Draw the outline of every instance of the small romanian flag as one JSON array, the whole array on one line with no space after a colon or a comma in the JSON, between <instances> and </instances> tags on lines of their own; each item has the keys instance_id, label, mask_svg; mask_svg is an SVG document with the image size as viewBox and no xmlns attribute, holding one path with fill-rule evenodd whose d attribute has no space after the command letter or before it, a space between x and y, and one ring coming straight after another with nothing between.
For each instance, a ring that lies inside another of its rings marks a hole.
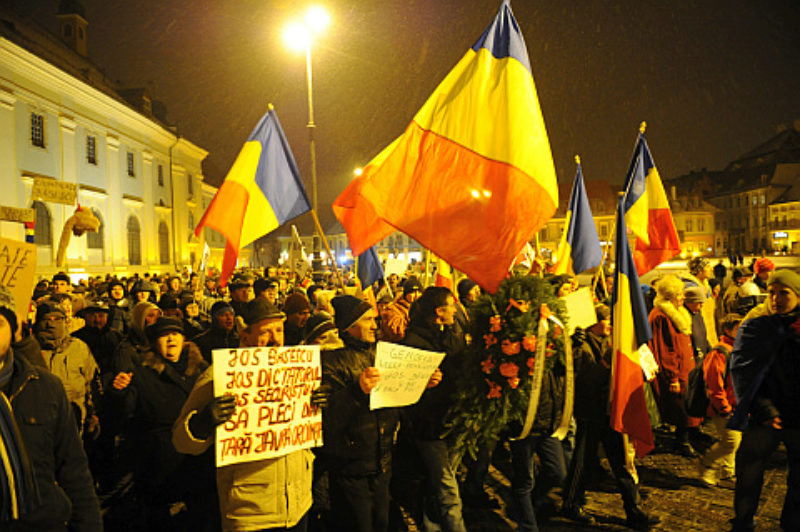
<instances>
[{"instance_id":1,"label":"small romanian flag","mask_svg":"<svg viewBox=\"0 0 800 532\"><path fill-rule=\"evenodd\" d=\"M585 188L580 161L578 162L577 169L565 222L565 229L558 250L558 259L553 272L559 274L569 273L578 274L599 265L602 259L602 251Z\"/></svg>"}]
</instances>

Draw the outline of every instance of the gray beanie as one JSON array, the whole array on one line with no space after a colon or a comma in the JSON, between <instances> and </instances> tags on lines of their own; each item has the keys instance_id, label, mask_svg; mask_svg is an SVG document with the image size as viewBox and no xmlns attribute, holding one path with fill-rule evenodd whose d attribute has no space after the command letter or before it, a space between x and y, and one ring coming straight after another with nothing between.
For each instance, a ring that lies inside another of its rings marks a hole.
<instances>
[{"instance_id":1,"label":"gray beanie","mask_svg":"<svg viewBox=\"0 0 800 532\"><path fill-rule=\"evenodd\" d=\"M793 291L796 295L800 296L800 275L789 269L778 269L771 274L767 282L767 285L778 283L786 286Z\"/></svg>"}]
</instances>

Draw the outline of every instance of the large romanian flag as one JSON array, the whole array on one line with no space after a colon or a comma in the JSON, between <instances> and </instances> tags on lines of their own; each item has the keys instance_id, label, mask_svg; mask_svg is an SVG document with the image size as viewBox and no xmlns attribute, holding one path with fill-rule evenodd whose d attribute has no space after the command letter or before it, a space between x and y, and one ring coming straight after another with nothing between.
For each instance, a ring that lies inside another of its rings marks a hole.
<instances>
[{"instance_id":1,"label":"large romanian flag","mask_svg":"<svg viewBox=\"0 0 800 532\"><path fill-rule=\"evenodd\" d=\"M577 168L565 221L565 229L558 250L558 258L554 268L556 274L572 273L578 274L599 265L602 259L602 251L585 188L580 161Z\"/></svg>"},{"instance_id":2,"label":"large romanian flag","mask_svg":"<svg viewBox=\"0 0 800 532\"><path fill-rule=\"evenodd\" d=\"M558 201L555 170L524 40L508 2L504 1L490 26L431 95L402 135L375 157L334 202L332 209L345 228L354 254L358 255L397 229L406 233L454 267L462 271L490 292L495 292L515 257L534 234L554 214Z\"/></svg>"},{"instance_id":3,"label":"large romanian flag","mask_svg":"<svg viewBox=\"0 0 800 532\"><path fill-rule=\"evenodd\" d=\"M632 233L636 235L636 240L633 256L639 275L643 275L680 252L680 242L662 182L644 137L644 132L640 131L624 187L624 204L625 220Z\"/></svg>"},{"instance_id":4,"label":"large romanian flag","mask_svg":"<svg viewBox=\"0 0 800 532\"><path fill-rule=\"evenodd\" d=\"M639 456L643 456L655 446L645 399L643 373L638 349L650 340L652 335L648 320L648 315L628 241L625 219L621 214L623 198L617 216L616 239L616 270L614 288L612 299L612 344L613 352L611 394L611 412L610 425L616 431L628 434L632 440Z\"/></svg>"},{"instance_id":5,"label":"large romanian flag","mask_svg":"<svg viewBox=\"0 0 800 532\"><path fill-rule=\"evenodd\" d=\"M224 285L235 267L240 249L288 221L310 210L310 205L293 155L274 110L270 104L269 110L261 119L248 138L221 186L207 209L195 230L197 237L203 227L209 227L221 233L226 239L226 247L221 270L220 282Z\"/></svg>"}]
</instances>

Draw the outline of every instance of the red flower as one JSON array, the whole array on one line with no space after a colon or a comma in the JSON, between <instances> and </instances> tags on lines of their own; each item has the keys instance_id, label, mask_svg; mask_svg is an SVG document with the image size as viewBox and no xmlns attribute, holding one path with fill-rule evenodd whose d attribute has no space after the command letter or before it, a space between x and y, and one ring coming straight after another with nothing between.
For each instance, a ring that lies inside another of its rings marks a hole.
<instances>
[{"instance_id":1,"label":"red flower","mask_svg":"<svg viewBox=\"0 0 800 532\"><path fill-rule=\"evenodd\" d=\"M497 384L487 379L486 380L487 384L489 385L490 389L487 395L487 398L499 398L502 396L501 391L501 387Z\"/></svg>"},{"instance_id":2,"label":"red flower","mask_svg":"<svg viewBox=\"0 0 800 532\"><path fill-rule=\"evenodd\" d=\"M528 374L532 376L533 374L533 370L535 362L535 358L533 357L529 357L526 362L526 364L529 368L529 372Z\"/></svg>"},{"instance_id":3,"label":"red flower","mask_svg":"<svg viewBox=\"0 0 800 532\"><path fill-rule=\"evenodd\" d=\"M515 389L519 386L520 379L516 377L510 377L512 378L508 378L508 383L511 389Z\"/></svg>"},{"instance_id":4,"label":"red flower","mask_svg":"<svg viewBox=\"0 0 800 532\"><path fill-rule=\"evenodd\" d=\"M540 319L548 319L552 313L548 306L546 304L542 304L540 307Z\"/></svg>"},{"instance_id":5,"label":"red flower","mask_svg":"<svg viewBox=\"0 0 800 532\"><path fill-rule=\"evenodd\" d=\"M485 346L488 350L491 346L497 343L497 338L492 334L485 334L484 337L485 342Z\"/></svg>"},{"instance_id":6,"label":"red flower","mask_svg":"<svg viewBox=\"0 0 800 532\"><path fill-rule=\"evenodd\" d=\"M490 318L490 332L497 332L501 330L502 319L499 315L495 315Z\"/></svg>"},{"instance_id":7,"label":"red flower","mask_svg":"<svg viewBox=\"0 0 800 532\"><path fill-rule=\"evenodd\" d=\"M554 355L555 353L555 346L552 342L547 345L545 353L546 357L550 357Z\"/></svg>"},{"instance_id":8,"label":"red flower","mask_svg":"<svg viewBox=\"0 0 800 532\"><path fill-rule=\"evenodd\" d=\"M530 335L523 338L522 345L525 350L529 352L535 352L537 344L537 337L534 335Z\"/></svg>"},{"instance_id":9,"label":"red flower","mask_svg":"<svg viewBox=\"0 0 800 532\"><path fill-rule=\"evenodd\" d=\"M482 370L485 374L490 374L493 369L494 369L495 365L492 360L491 356L490 355L487 359L481 362Z\"/></svg>"},{"instance_id":10,"label":"red flower","mask_svg":"<svg viewBox=\"0 0 800 532\"><path fill-rule=\"evenodd\" d=\"M501 375L505 377L518 377L519 367L515 363L511 362L507 362L500 364L499 369Z\"/></svg>"},{"instance_id":11,"label":"red flower","mask_svg":"<svg viewBox=\"0 0 800 532\"><path fill-rule=\"evenodd\" d=\"M501 348L503 353L510 356L518 354L520 351L520 342L511 342L507 339L502 341Z\"/></svg>"},{"instance_id":12,"label":"red flower","mask_svg":"<svg viewBox=\"0 0 800 532\"><path fill-rule=\"evenodd\" d=\"M554 325L552 337L555 339L561 336L562 330L558 325Z\"/></svg>"}]
</instances>

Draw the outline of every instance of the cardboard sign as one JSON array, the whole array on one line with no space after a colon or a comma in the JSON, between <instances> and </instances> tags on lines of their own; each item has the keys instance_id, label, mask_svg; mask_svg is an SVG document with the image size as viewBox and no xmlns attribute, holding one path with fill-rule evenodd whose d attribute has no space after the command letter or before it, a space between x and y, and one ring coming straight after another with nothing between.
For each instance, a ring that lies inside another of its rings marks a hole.
<instances>
[{"instance_id":1,"label":"cardboard sign","mask_svg":"<svg viewBox=\"0 0 800 532\"><path fill-rule=\"evenodd\" d=\"M27 317L33 291L36 266L36 245L14 240L0 238L0 285L7 287L14 296L16 311L19 323L23 322Z\"/></svg>"},{"instance_id":2,"label":"cardboard sign","mask_svg":"<svg viewBox=\"0 0 800 532\"><path fill-rule=\"evenodd\" d=\"M444 358L444 353L423 350L386 342L378 342L377 347L375 365L380 371L380 381L370 394L370 409L407 406L416 403L421 397L432 374Z\"/></svg>"},{"instance_id":3,"label":"cardboard sign","mask_svg":"<svg viewBox=\"0 0 800 532\"><path fill-rule=\"evenodd\" d=\"M405 259L391 258L387 258L384 270L384 275L387 279L391 274L396 274L401 277L403 277L408 267L408 263Z\"/></svg>"},{"instance_id":4,"label":"cardboard sign","mask_svg":"<svg viewBox=\"0 0 800 532\"><path fill-rule=\"evenodd\" d=\"M568 317L567 330L568 335L571 335L577 327L583 328L587 328L597 323L597 319L591 295L591 291L588 287L584 287L562 298L565 304Z\"/></svg>"},{"instance_id":5,"label":"cardboard sign","mask_svg":"<svg viewBox=\"0 0 800 532\"><path fill-rule=\"evenodd\" d=\"M39 177L35 177L30 199L69 205L75 205L77 197L78 188L77 183L69 183L48 178Z\"/></svg>"},{"instance_id":6,"label":"cardboard sign","mask_svg":"<svg viewBox=\"0 0 800 532\"><path fill-rule=\"evenodd\" d=\"M287 347L275 347L220 349L213 351L214 395L233 394L237 401L236 411L230 420L216 428L216 467L277 457L297 450L322 445L322 411L310 405L310 394L321 384L320 346L291 346Z\"/></svg>"},{"instance_id":7,"label":"cardboard sign","mask_svg":"<svg viewBox=\"0 0 800 532\"><path fill-rule=\"evenodd\" d=\"M30 223L35 221L35 213L34 209L23 208L19 208L8 206L0 206L0 220L25 223Z\"/></svg>"}]
</instances>

